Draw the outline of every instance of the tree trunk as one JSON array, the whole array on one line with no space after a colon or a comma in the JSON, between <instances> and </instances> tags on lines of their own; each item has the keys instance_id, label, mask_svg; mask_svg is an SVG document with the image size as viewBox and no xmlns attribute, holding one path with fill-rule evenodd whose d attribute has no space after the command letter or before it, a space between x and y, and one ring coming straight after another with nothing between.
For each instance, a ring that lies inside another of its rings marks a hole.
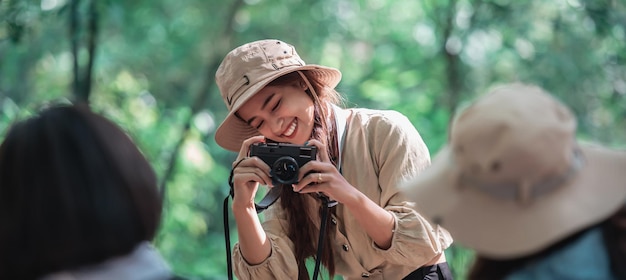
<instances>
[{"instance_id":1,"label":"tree trunk","mask_svg":"<svg viewBox=\"0 0 626 280\"><path fill-rule=\"evenodd\" d=\"M182 129L181 136L174 147L168 162L167 168L161 180L160 191L165 203L166 201L166 182L172 177L175 172L175 166L180 150L189 132L193 118L205 105L205 103L215 82L213 75L221 62L222 57L230 48L232 44L232 33L235 20L235 14L244 3L244 0L236 0L231 6L227 18L228 20L224 27L221 34L216 41L216 48L213 49L206 68L207 73L212 76L205 79L197 93L194 101L191 105L191 113L185 122Z\"/></svg>"}]
</instances>

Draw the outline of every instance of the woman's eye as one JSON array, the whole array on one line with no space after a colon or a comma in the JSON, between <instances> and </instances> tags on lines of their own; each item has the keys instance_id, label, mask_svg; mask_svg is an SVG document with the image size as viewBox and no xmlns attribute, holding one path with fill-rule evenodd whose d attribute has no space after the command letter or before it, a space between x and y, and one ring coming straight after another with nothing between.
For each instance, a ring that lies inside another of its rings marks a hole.
<instances>
[{"instance_id":1,"label":"woman's eye","mask_svg":"<svg viewBox=\"0 0 626 280\"><path fill-rule=\"evenodd\" d=\"M282 100L280 100L273 106L272 111L272 112L276 111L276 110L280 105Z\"/></svg>"},{"instance_id":2,"label":"woman's eye","mask_svg":"<svg viewBox=\"0 0 626 280\"><path fill-rule=\"evenodd\" d=\"M262 121L260 122L259 123L259 124L254 127L258 130L262 127L263 123L263 121Z\"/></svg>"}]
</instances>

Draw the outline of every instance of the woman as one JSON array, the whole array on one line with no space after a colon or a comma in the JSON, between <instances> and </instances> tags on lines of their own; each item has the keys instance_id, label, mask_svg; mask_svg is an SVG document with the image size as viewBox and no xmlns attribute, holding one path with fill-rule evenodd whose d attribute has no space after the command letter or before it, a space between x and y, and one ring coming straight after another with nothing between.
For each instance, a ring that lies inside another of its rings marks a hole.
<instances>
[{"instance_id":1,"label":"woman","mask_svg":"<svg viewBox=\"0 0 626 280\"><path fill-rule=\"evenodd\" d=\"M366 277L377 279L400 279L410 275L409 279L451 279L443 251L453 242L445 229L432 226L411 208L412 204L399 193L397 186L403 181L416 175L430 164L429 153L419 134L405 116L393 111L372 110L360 108L342 109L337 106L341 96L333 89L340 82L341 74L337 69L316 65L306 65L296 52L294 47L281 41L268 39L247 43L232 50L222 62L216 74L216 80L229 113L216 131L215 139L220 146L239 153L233 165L233 211L240 240L233 250L234 271L239 279L309 279L305 259L316 256L322 213L326 206L319 194L339 203L330 209L328 232L323 232L322 253L319 259L331 275L338 274L347 279L359 279ZM254 198L260 184L272 187L271 168L257 156L249 157L250 147L254 144L268 141L317 147L317 159L308 162L299 169L298 182L282 188L279 201L266 211L263 224L259 219L255 210Z\"/></svg>"},{"instance_id":2,"label":"woman","mask_svg":"<svg viewBox=\"0 0 626 280\"><path fill-rule=\"evenodd\" d=\"M603 279L626 279L626 156L626 152L576 141L576 118L567 107L537 86L520 84L508 84L497 88L473 103L459 114L451 126L449 144L441 150L428 170L408 184L407 191L416 202L417 208L426 217L446 227L459 243L476 251L476 259L467 278L475 280L505 279L509 280L562 279L574 280Z\"/></svg>"},{"instance_id":3,"label":"woman","mask_svg":"<svg viewBox=\"0 0 626 280\"><path fill-rule=\"evenodd\" d=\"M126 134L112 122L80 105L62 105L47 108L31 118L18 122L11 127L0 147L0 261L0 279L86 279L127 279L158 280L175 278L167 265L150 242L154 237L160 224L162 200L158 191L155 173L140 151Z\"/></svg>"}]
</instances>

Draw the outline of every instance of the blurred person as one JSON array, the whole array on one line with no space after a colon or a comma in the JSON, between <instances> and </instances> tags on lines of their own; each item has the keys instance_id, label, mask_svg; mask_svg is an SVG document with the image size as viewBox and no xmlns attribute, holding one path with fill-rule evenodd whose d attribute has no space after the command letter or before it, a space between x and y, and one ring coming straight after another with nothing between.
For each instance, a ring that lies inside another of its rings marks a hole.
<instances>
[{"instance_id":1,"label":"blurred person","mask_svg":"<svg viewBox=\"0 0 626 280\"><path fill-rule=\"evenodd\" d=\"M177 278L151 243L159 227L162 209L162 200L157 187L157 179L151 166L130 138L114 123L81 105L56 105L44 109L35 116L12 125L0 147L0 265L0 279L38 279L53 280L60 279L133 279L152 280Z\"/></svg>"},{"instance_id":2,"label":"blurred person","mask_svg":"<svg viewBox=\"0 0 626 280\"><path fill-rule=\"evenodd\" d=\"M511 280L540 279L626 279L626 152L607 148L594 143L584 143L576 139L576 118L568 108L540 87L513 82L496 88L461 111L451 124L449 142L436 156L431 167L402 188L416 203L416 209L434 223L446 227L458 243L476 251L476 258L469 272L469 280L507 279Z\"/></svg>"},{"instance_id":3,"label":"blurred person","mask_svg":"<svg viewBox=\"0 0 626 280\"><path fill-rule=\"evenodd\" d=\"M216 74L216 81L229 112L216 131L215 140L222 148L239 153L233 165L232 182L234 194L232 208L237 227L239 240L233 251L234 272L239 279L309 279L305 259L316 258L316 250L323 249L318 259L331 275L341 275L346 279L452 279L443 251L453 242L446 230L431 225L414 210L398 188L401 182L417 174L431 163L429 153L419 133L405 116L397 112L359 108L343 109L337 106L342 96L334 89L341 79L341 71L330 67L307 64L300 58L293 46L279 40L269 39L247 43L230 51L223 60ZM252 145L270 142L287 143L317 148L317 158L300 167L296 184L284 184L277 203L267 208L263 223L257 215L254 199L260 184L275 188L270 166L261 158L249 155ZM326 221L330 221L322 239L318 238ZM323 211L329 207L331 213L325 221ZM338 205L325 205L324 196Z\"/></svg>"}]
</instances>

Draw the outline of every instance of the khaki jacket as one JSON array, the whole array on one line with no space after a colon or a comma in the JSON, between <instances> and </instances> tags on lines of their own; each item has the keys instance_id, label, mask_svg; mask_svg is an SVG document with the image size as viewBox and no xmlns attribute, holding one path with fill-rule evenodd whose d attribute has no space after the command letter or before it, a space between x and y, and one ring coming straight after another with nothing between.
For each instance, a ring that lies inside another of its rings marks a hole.
<instances>
[{"instance_id":1,"label":"khaki jacket","mask_svg":"<svg viewBox=\"0 0 626 280\"><path fill-rule=\"evenodd\" d=\"M346 180L372 200L395 216L395 229L390 249L384 250L377 247L346 208L339 204L329 226L331 230L335 230L335 239L326 241L333 243L336 273L347 279L387 279L398 280L423 265L429 263L452 243L452 238L446 230L437 226L433 226L413 209L414 203L407 200L398 188L402 182L416 175L430 164L430 156L427 148L418 132L406 117L398 112L366 109L350 109L352 114L347 124L343 153L342 174ZM297 267L293 252L293 244L282 229L288 227L284 218L284 211L277 202L265 212L263 226L268 235L272 248L271 255L262 263L250 266L243 258L236 243L233 253L234 272L238 279L297 279ZM320 217L311 217L317 224L319 229ZM321 203L311 196L317 207ZM319 213L316 209L310 213Z\"/></svg>"}]
</instances>

